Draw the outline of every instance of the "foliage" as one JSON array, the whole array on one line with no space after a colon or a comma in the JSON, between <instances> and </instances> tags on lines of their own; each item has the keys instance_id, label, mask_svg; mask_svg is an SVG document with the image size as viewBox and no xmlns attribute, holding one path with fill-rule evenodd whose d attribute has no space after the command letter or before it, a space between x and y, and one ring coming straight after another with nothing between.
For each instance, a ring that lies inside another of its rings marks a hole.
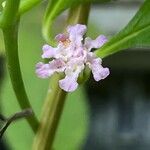
<instances>
[{"instance_id":1,"label":"foliage","mask_svg":"<svg viewBox=\"0 0 150 150\"><path fill-rule=\"evenodd\" d=\"M135 47L149 47L150 45L150 8L150 1L148 0L146 0L143 4L142 6L133 18L126 27L113 37L112 38L112 39L99 50L97 50L97 55L103 57L104 57L119 51L122 50Z\"/></svg>"}]
</instances>

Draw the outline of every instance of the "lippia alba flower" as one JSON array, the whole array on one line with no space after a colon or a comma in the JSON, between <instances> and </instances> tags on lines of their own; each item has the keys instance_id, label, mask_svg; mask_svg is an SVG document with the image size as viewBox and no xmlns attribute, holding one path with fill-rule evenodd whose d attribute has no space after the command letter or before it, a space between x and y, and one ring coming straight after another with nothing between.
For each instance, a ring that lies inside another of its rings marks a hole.
<instances>
[{"instance_id":1,"label":"lippia alba flower","mask_svg":"<svg viewBox=\"0 0 150 150\"><path fill-rule=\"evenodd\" d=\"M60 88L64 90L64 91L71 92L77 89L78 85L77 81L80 74L85 68L87 66L91 69L93 76L96 81L99 81L105 78L109 75L109 69L107 68L103 68L102 65L102 59L97 57L96 56L91 50L94 48L94 49L99 48L107 41L106 37L103 35L98 36L95 40L90 39L92 38L87 37L84 39L83 37L86 31L86 25L77 24L76 25L67 27L67 33L65 34L58 34L55 38L58 43L57 47L53 47L49 45L44 45L43 47L43 51L42 58L47 58L49 59L49 63L44 64L46 63L39 62L36 66L36 73L38 77L43 78L47 78L51 76L55 73L60 73L62 72L66 75L63 79L59 80L59 84Z\"/></svg>"}]
</instances>

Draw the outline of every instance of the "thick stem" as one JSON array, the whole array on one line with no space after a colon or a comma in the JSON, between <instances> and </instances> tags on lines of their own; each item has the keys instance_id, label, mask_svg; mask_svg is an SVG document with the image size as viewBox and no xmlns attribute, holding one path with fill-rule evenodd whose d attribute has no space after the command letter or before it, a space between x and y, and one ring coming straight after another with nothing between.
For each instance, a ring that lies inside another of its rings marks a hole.
<instances>
[{"instance_id":1,"label":"thick stem","mask_svg":"<svg viewBox=\"0 0 150 150\"><path fill-rule=\"evenodd\" d=\"M0 27L5 28L15 23L17 19L17 17L16 17L18 12L20 1L21 0L15 0L15 2L14 4L14 0L7 0L6 3L6 5L0 17Z\"/></svg>"},{"instance_id":2,"label":"thick stem","mask_svg":"<svg viewBox=\"0 0 150 150\"><path fill-rule=\"evenodd\" d=\"M4 28L3 31L5 46L7 59L8 67L12 84L13 88L17 98L19 104L22 109L29 108L31 108L30 102L29 101L25 90L24 85L22 78L19 62L18 53L18 24L15 24L8 27L9 28ZM27 118L27 120L34 132L36 132L38 126L38 122L35 116L31 116L33 117Z\"/></svg>"},{"instance_id":3,"label":"thick stem","mask_svg":"<svg viewBox=\"0 0 150 150\"><path fill-rule=\"evenodd\" d=\"M1 28L5 28L5 26L9 26L8 25L13 23L17 17L18 16L22 15L24 13L29 10L36 5L37 5L41 2L43 1L41 0L27 0L19 2L21 1L19 0L15 0L15 3L14 0L8 0L6 1L6 5L4 9L4 10L0 16L0 26Z\"/></svg>"},{"instance_id":4,"label":"thick stem","mask_svg":"<svg viewBox=\"0 0 150 150\"><path fill-rule=\"evenodd\" d=\"M85 24L85 25L87 24L90 10L90 3L87 3L80 5L74 8L71 8L69 12L67 23L67 24L71 25L72 24L80 23L81 24Z\"/></svg>"},{"instance_id":5,"label":"thick stem","mask_svg":"<svg viewBox=\"0 0 150 150\"><path fill-rule=\"evenodd\" d=\"M54 75L53 77L53 81L51 81L50 86L53 89L48 90L48 95L44 105L41 120L40 125L36 136L33 145L33 150L51 150L53 145L54 140L58 125L62 112L65 101L66 96L66 92L65 92L59 88L58 81L60 80L60 76L58 75ZM70 16L69 14L70 19L68 19L70 25L71 24L80 23L87 24L87 21L89 13L89 5L91 4L88 4L88 7L84 7L87 5L83 5L77 6L80 8L72 8L71 11ZM75 22L73 18L77 18ZM75 13L72 12L75 11Z\"/></svg>"},{"instance_id":6,"label":"thick stem","mask_svg":"<svg viewBox=\"0 0 150 150\"><path fill-rule=\"evenodd\" d=\"M26 1L21 1L21 3L19 9L19 15L20 15L31 9L33 7L37 5L41 2L43 1L41 0L24 0Z\"/></svg>"},{"instance_id":7,"label":"thick stem","mask_svg":"<svg viewBox=\"0 0 150 150\"><path fill-rule=\"evenodd\" d=\"M58 84L58 80L60 79L58 75L55 75L52 79L51 83L53 83L54 84L50 84L50 88L48 93L47 98L44 104L42 117L41 119L40 126L34 141L33 150L51 150L51 149L54 139L57 127L61 116L65 100L66 94L66 92L65 92L59 88Z\"/></svg>"}]
</instances>

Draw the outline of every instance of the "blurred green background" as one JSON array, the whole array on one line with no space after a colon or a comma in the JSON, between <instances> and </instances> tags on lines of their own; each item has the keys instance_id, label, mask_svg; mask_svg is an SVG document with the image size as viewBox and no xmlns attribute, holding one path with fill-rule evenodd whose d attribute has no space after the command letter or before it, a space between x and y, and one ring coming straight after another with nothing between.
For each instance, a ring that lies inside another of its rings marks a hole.
<instances>
[{"instance_id":1,"label":"blurred green background","mask_svg":"<svg viewBox=\"0 0 150 150\"><path fill-rule=\"evenodd\" d=\"M35 64L41 60L40 56L42 51L41 50L42 45L45 44L42 38L41 30L43 14L44 12L44 7L38 6L25 14L21 19L19 34L19 55L22 73L28 95L36 115L40 118L40 113L46 94L49 81L48 79L44 80L37 78L35 71ZM64 111L62 115L61 121L58 129L54 146L54 149L59 150L74 150L78 149L84 144L84 140L86 136L88 125L88 107L86 101L85 102L86 96L83 87L80 87L77 91L73 93L68 95L65 106ZM5 136L5 140L11 150L27 150L31 149L32 144L34 136L29 126L25 120L21 120L12 124L7 130ZM7 70L6 70L1 92L1 111L5 116L9 116L20 110L20 108L17 103L17 101L11 86L9 75ZM1 33L0 44L1 53L4 54L3 38Z\"/></svg>"}]
</instances>

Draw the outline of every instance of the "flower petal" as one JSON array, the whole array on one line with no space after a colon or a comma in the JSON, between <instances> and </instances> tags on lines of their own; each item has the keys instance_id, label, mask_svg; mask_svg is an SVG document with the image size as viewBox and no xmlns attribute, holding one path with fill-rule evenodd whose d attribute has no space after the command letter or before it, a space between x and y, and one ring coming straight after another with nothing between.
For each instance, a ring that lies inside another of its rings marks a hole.
<instances>
[{"instance_id":1,"label":"flower petal","mask_svg":"<svg viewBox=\"0 0 150 150\"><path fill-rule=\"evenodd\" d=\"M63 60L59 59L56 59L49 62L49 68L54 72L63 72L65 70L66 66L65 62Z\"/></svg>"},{"instance_id":2,"label":"flower petal","mask_svg":"<svg viewBox=\"0 0 150 150\"><path fill-rule=\"evenodd\" d=\"M69 92L73 92L78 86L77 80L80 73L84 68L84 62L83 64L82 60L75 58L77 59L73 59L69 61L65 70L66 77L63 79L59 81L59 85L61 89L62 88L65 91Z\"/></svg>"},{"instance_id":3,"label":"flower petal","mask_svg":"<svg viewBox=\"0 0 150 150\"><path fill-rule=\"evenodd\" d=\"M93 63L91 62L97 58L95 54L96 53L91 52L87 52L86 58L86 62L90 64ZM101 64L102 63L102 59L99 58L99 63Z\"/></svg>"},{"instance_id":4,"label":"flower petal","mask_svg":"<svg viewBox=\"0 0 150 150\"><path fill-rule=\"evenodd\" d=\"M103 35L98 36L95 40L93 40L90 38L89 37L85 38L85 46L88 50L89 51L93 48L100 48L103 44L107 42L107 38Z\"/></svg>"},{"instance_id":5,"label":"flower petal","mask_svg":"<svg viewBox=\"0 0 150 150\"><path fill-rule=\"evenodd\" d=\"M56 54L56 52L57 48L54 48L49 45L45 44L47 45L44 45L42 49L43 51L42 58L51 58L55 56Z\"/></svg>"},{"instance_id":6,"label":"flower petal","mask_svg":"<svg viewBox=\"0 0 150 150\"><path fill-rule=\"evenodd\" d=\"M66 76L64 79L60 80L59 79L59 84L60 88L67 92L72 92L76 90L78 86L77 79L75 76Z\"/></svg>"},{"instance_id":7,"label":"flower petal","mask_svg":"<svg viewBox=\"0 0 150 150\"><path fill-rule=\"evenodd\" d=\"M83 35L85 34L86 30L86 26L81 24L77 24L73 26L68 26L67 31L69 34L69 38L71 42L75 43L75 44L80 46L82 43L81 42L83 39Z\"/></svg>"},{"instance_id":8,"label":"flower petal","mask_svg":"<svg viewBox=\"0 0 150 150\"><path fill-rule=\"evenodd\" d=\"M58 36L57 34L55 38L59 43L60 41L63 42L65 41L69 38L68 35L64 34L58 34Z\"/></svg>"},{"instance_id":9,"label":"flower petal","mask_svg":"<svg viewBox=\"0 0 150 150\"><path fill-rule=\"evenodd\" d=\"M93 75L93 76L96 81L100 81L101 79L105 79L110 73L108 68L103 68L101 64L101 60L102 59L99 58L95 59L92 61L91 68Z\"/></svg>"},{"instance_id":10,"label":"flower petal","mask_svg":"<svg viewBox=\"0 0 150 150\"><path fill-rule=\"evenodd\" d=\"M40 61L37 65L36 63L36 73L38 77L43 78L47 78L53 74L54 72L50 70L49 65L50 64L45 64L41 62Z\"/></svg>"},{"instance_id":11,"label":"flower petal","mask_svg":"<svg viewBox=\"0 0 150 150\"><path fill-rule=\"evenodd\" d=\"M79 35L83 36L85 34L86 30L86 25L78 24L77 24L73 26L68 26L67 28L67 32L71 35L69 36Z\"/></svg>"}]
</instances>

